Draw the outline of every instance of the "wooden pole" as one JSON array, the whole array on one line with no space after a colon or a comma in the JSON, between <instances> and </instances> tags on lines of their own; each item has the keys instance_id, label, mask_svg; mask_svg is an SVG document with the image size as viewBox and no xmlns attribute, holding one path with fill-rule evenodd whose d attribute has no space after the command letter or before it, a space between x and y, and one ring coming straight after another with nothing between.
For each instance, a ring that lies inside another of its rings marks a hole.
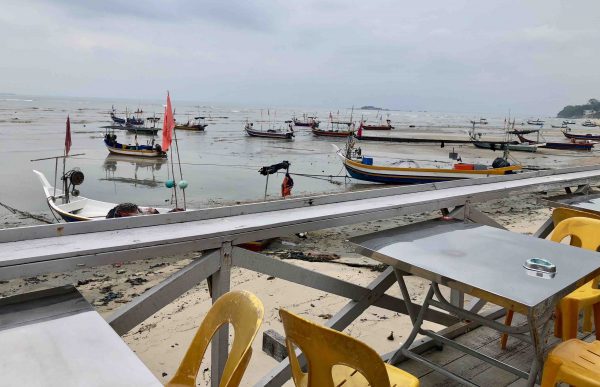
<instances>
[{"instance_id":1,"label":"wooden pole","mask_svg":"<svg viewBox=\"0 0 600 387\"><path fill-rule=\"evenodd\" d=\"M268 186L269 174L267 174L266 177L265 191L264 195L264 199L266 202L267 198L267 190Z\"/></svg>"}]
</instances>

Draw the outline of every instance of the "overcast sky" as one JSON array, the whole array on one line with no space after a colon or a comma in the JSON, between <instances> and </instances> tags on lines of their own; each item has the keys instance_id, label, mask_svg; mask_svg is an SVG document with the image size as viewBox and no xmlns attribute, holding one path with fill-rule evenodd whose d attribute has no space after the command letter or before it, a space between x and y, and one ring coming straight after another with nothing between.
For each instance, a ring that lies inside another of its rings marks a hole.
<instances>
[{"instance_id":1,"label":"overcast sky","mask_svg":"<svg viewBox=\"0 0 600 387\"><path fill-rule=\"evenodd\" d=\"M331 0L322 1L180 0L163 1L101 0L2 0L0 18L0 92L29 94L98 97L163 98L166 89L180 100L255 106L280 106L341 107L369 104L395 109L467 112L519 112L537 115L553 115L566 104L582 103L592 97L600 98L600 81L598 66L600 62L600 1L450 1L363 1Z\"/></svg>"}]
</instances>

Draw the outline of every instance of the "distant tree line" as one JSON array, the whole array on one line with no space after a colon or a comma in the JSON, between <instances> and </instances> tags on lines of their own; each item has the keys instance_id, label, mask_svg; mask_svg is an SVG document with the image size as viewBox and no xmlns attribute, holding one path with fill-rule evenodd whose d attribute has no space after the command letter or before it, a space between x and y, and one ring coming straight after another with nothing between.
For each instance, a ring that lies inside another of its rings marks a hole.
<instances>
[{"instance_id":1,"label":"distant tree line","mask_svg":"<svg viewBox=\"0 0 600 387\"><path fill-rule=\"evenodd\" d=\"M594 111L594 114L590 116L593 118L600 118L600 101L593 98L588 100L588 103L583 105L569 105L564 107L557 115L558 118L581 118L585 117L584 111L589 110Z\"/></svg>"}]
</instances>

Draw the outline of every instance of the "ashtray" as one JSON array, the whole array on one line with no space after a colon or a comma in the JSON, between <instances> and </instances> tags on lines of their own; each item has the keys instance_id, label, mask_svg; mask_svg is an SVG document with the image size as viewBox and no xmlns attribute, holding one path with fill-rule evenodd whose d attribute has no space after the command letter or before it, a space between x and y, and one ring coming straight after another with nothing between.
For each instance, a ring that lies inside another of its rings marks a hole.
<instances>
[{"instance_id":1,"label":"ashtray","mask_svg":"<svg viewBox=\"0 0 600 387\"><path fill-rule=\"evenodd\" d=\"M538 258L532 258L527 260L523 266L525 268L528 275L549 279L549 278L553 278L556 274L556 266L550 261L546 259Z\"/></svg>"}]
</instances>

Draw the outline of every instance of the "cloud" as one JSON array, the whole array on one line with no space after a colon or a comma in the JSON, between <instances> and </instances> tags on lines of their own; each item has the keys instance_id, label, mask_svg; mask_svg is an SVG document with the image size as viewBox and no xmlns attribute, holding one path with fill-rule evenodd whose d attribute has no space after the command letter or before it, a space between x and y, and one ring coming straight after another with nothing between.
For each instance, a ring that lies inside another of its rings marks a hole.
<instances>
[{"instance_id":1,"label":"cloud","mask_svg":"<svg viewBox=\"0 0 600 387\"><path fill-rule=\"evenodd\" d=\"M594 68L600 57L593 44L600 36L600 4L595 1L563 2L558 0L522 2L518 1L438 1L406 3L389 0L366 2L339 0L290 2L281 0L267 1L201 1L185 0L136 2L121 0L92 1L40 0L5 0L0 18L0 49L6 54L0 64L0 91L41 94L58 94L108 97L157 98L168 88L182 99L227 103L303 106L312 105L331 107L375 103L392 108L457 111L505 109L508 104L535 114L553 114L565 104L588 100L599 87Z\"/></svg>"}]
</instances>

